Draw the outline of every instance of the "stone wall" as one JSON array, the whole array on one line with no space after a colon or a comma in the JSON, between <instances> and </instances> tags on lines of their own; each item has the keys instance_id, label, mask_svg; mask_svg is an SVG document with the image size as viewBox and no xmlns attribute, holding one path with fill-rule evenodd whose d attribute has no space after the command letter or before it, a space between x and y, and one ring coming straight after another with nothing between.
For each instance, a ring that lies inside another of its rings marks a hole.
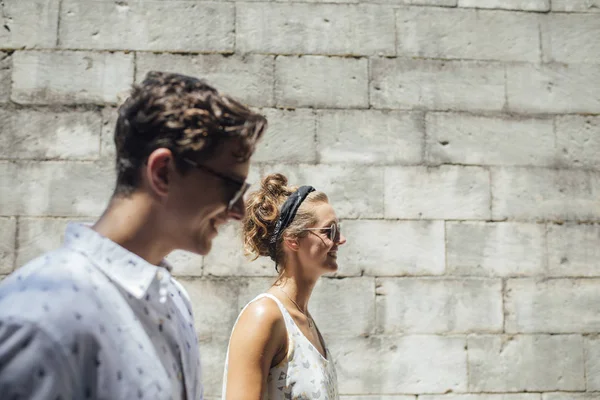
<instances>
[{"instance_id":1,"label":"stone wall","mask_svg":"<svg viewBox=\"0 0 600 400\"><path fill-rule=\"evenodd\" d=\"M0 39L0 274L6 274L43 252L58 246L66 221L95 219L106 204L114 184L112 132L116 105L148 70L169 70L199 76L265 113L271 126L255 158L250 178L255 181L268 172L283 171L294 184L309 183L328 193L341 219L349 243L340 250L340 271L334 278L321 279L310 308L327 338L337 364L343 399L347 400L600 400L600 59L600 0L453 0L220 1L1 0ZM273 282L273 265L265 259L247 263L240 250L238 226L228 226L216 241L212 254L203 258L179 252L170 258L193 299L203 358L206 393L210 399L220 396L222 369L229 332L242 305Z\"/></svg>"}]
</instances>

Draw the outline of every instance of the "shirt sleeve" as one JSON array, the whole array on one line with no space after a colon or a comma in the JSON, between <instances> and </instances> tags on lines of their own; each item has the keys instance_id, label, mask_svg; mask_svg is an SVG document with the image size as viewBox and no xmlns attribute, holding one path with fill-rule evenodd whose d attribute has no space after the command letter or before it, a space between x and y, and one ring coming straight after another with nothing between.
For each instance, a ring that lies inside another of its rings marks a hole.
<instances>
[{"instance_id":1,"label":"shirt sleeve","mask_svg":"<svg viewBox=\"0 0 600 400\"><path fill-rule=\"evenodd\" d=\"M74 393L72 368L62 346L34 323L25 321L5 320L0 319L0 391L3 399L23 400L27 399L38 400L67 400L73 398Z\"/></svg>"}]
</instances>

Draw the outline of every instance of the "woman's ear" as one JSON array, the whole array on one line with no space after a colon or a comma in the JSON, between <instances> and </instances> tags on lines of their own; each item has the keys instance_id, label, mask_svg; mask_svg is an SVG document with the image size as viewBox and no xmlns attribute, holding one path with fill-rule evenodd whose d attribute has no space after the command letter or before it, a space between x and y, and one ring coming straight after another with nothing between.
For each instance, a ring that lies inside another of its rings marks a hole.
<instances>
[{"instance_id":1,"label":"woman's ear","mask_svg":"<svg viewBox=\"0 0 600 400\"><path fill-rule=\"evenodd\" d=\"M299 247L299 244L297 238L291 237L285 237L283 240L284 243L286 247L295 252L298 251Z\"/></svg>"}]
</instances>

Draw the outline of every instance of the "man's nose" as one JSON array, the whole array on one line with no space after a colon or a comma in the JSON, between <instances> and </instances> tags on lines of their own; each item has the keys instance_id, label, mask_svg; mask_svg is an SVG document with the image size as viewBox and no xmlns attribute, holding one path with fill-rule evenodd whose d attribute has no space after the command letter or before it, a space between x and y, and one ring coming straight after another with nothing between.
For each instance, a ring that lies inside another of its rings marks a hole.
<instances>
[{"instance_id":1,"label":"man's nose","mask_svg":"<svg viewBox=\"0 0 600 400\"><path fill-rule=\"evenodd\" d=\"M231 219L237 220L241 220L244 218L245 214L245 203L243 197L241 197L233 206L228 212L228 217Z\"/></svg>"}]
</instances>

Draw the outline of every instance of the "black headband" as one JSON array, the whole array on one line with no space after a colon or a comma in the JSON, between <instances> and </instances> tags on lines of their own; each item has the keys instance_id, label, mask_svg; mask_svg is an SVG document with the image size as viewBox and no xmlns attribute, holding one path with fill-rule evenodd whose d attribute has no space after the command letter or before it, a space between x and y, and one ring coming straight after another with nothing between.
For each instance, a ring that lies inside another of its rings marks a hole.
<instances>
[{"instance_id":1,"label":"black headband","mask_svg":"<svg viewBox=\"0 0 600 400\"><path fill-rule=\"evenodd\" d=\"M274 261L276 261L276 257L277 243L283 232L292 222L300 206L310 192L316 191L313 186L301 186L298 190L291 194L281 207L280 214L274 230L269 242L269 252L270 258Z\"/></svg>"}]
</instances>

